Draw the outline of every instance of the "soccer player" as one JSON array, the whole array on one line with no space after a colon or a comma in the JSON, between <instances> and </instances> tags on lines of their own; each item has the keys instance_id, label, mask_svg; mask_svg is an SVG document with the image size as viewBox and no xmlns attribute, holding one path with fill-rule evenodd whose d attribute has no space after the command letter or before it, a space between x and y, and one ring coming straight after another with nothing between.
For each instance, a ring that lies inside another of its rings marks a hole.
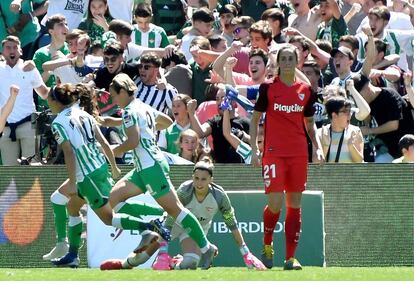
<instances>
[{"instance_id":1,"label":"soccer player","mask_svg":"<svg viewBox=\"0 0 414 281\"><path fill-rule=\"evenodd\" d=\"M0 110L0 132L1 134L4 128L8 117L12 111L13 107L20 89L19 88L18 86L14 85L13 84L10 88L10 95L3 107Z\"/></svg>"},{"instance_id":2,"label":"soccer player","mask_svg":"<svg viewBox=\"0 0 414 281\"><path fill-rule=\"evenodd\" d=\"M67 206L69 214L69 252L64 256L58 259L53 259L52 263L56 266L67 267L77 267L79 263L78 251L80 244L82 228L82 222L79 212L81 206L87 201L99 218L107 225L113 225L123 229L133 229L142 232L149 229L152 225L141 221L135 218L134 223L118 226L116 216L112 214L112 209L109 203L108 198L113 182L108 171L108 166L104 156L100 151L97 145L98 141L111 165L112 174L116 177L120 176L120 171L115 162L114 155L108 143L102 134L94 118L87 111L97 115L97 107L92 92L82 84L73 85L69 84L63 84L52 88L48 98L49 105L53 113L58 114L52 124L52 130L58 144L62 147L69 176L68 186L70 187L76 184L78 195L71 196ZM162 209L136 203L135 207L140 209L141 215L152 214L162 214ZM139 247L146 247L147 241L143 241ZM154 231L152 237L158 237ZM85 111L81 110L80 107L84 107Z\"/></svg>"},{"instance_id":3,"label":"soccer player","mask_svg":"<svg viewBox=\"0 0 414 281\"><path fill-rule=\"evenodd\" d=\"M213 182L213 173L214 165L209 161L200 161L194 165L192 179L185 182L178 188L177 193L180 202L187 208L191 209L194 216L198 218L205 234L207 235L215 215L220 212L227 226L231 231L234 238L239 248L240 252L247 267L262 270L266 269L262 262L253 255L245 243L242 235L237 226L237 222L233 208L227 195L223 188ZM185 269L196 269L200 261L200 253L199 249L183 228L174 223L173 217L169 217L166 222L167 227L171 229L172 239L178 238L180 242L183 254L172 259L168 254L168 243L163 240L160 244L160 250L156 259L152 267L156 270ZM147 261L143 259L137 259L130 255L126 260L112 260L106 261L101 265L101 269L124 269L131 268ZM157 247L148 248L142 256L150 257L158 248L158 244Z\"/></svg>"},{"instance_id":4,"label":"soccer player","mask_svg":"<svg viewBox=\"0 0 414 281\"><path fill-rule=\"evenodd\" d=\"M122 228L135 223L130 216L137 212L134 207L130 203L124 202L127 198L141 194L148 191L165 211L175 219L178 224L188 231L189 236L193 239L200 250L206 257L205 262L202 266L206 269L210 267L213 259L217 252L217 247L210 243L207 239L200 224L194 215L180 203L174 188L169 177L169 167L161 151L156 143L155 132L155 123L153 109L135 98L136 85L127 75L120 73L113 80L110 86L110 91L113 101L119 106L124 109L122 116L122 126L126 139L123 143L113 149L114 154L118 155L133 149L134 161L135 167L124 178L117 182L110 194L110 202L114 209L115 213L122 213L126 215L116 218L114 226ZM155 242L158 240L153 235L153 233L142 233L144 241Z\"/></svg>"},{"instance_id":5,"label":"soccer player","mask_svg":"<svg viewBox=\"0 0 414 281\"><path fill-rule=\"evenodd\" d=\"M315 126L313 116L314 112L312 96L310 86L295 79L295 70L298 64L299 53L293 45L288 44L280 48L277 55L277 62L279 67L278 75L273 82L262 84L259 89L259 96L252 115L250 131L252 151L252 164L259 167L262 162L263 175L268 203L265 207L263 215L264 223L264 244L262 256L262 260L266 267L271 268L273 264L273 232L280 215L284 193L286 191L286 218L285 222L286 252L284 269L288 270L295 269L301 269L301 264L295 259L295 253L299 238L301 223L301 203L302 193L305 189L307 177L307 142L304 128L304 124L312 142L315 162L323 161L323 153L319 141L315 136ZM258 154L257 134L259 121L263 112L266 112L264 145L263 154Z\"/></svg>"}]
</instances>

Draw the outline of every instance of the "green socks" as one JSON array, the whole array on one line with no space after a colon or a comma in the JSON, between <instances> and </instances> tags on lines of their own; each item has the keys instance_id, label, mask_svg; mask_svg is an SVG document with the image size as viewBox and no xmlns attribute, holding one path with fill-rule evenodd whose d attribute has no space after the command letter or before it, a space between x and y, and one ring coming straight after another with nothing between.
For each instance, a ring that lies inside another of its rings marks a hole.
<instances>
[{"instance_id":1,"label":"green socks","mask_svg":"<svg viewBox=\"0 0 414 281\"><path fill-rule=\"evenodd\" d=\"M188 231L188 235L194 240L199 247L201 249L202 249L208 245L209 243L199 222L196 218L189 210L185 209L177 216L177 217L176 221L186 230Z\"/></svg>"},{"instance_id":2,"label":"green socks","mask_svg":"<svg viewBox=\"0 0 414 281\"><path fill-rule=\"evenodd\" d=\"M69 229L68 233L69 243L69 252L74 253L78 253L79 248L81 243L81 237L83 225L82 226L82 221L81 217L74 217L70 216L69 219Z\"/></svg>"}]
</instances>

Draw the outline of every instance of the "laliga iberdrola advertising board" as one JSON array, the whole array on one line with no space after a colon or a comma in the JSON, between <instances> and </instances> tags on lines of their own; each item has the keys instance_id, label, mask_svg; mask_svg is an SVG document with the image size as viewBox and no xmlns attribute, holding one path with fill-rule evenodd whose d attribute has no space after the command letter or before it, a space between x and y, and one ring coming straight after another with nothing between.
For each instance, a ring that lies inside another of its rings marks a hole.
<instances>
[{"instance_id":1,"label":"laliga iberdrola advertising board","mask_svg":"<svg viewBox=\"0 0 414 281\"><path fill-rule=\"evenodd\" d=\"M107 259L123 259L127 257L129 253L137 247L141 240L141 236L138 231L132 230L123 230L110 226L105 225L93 211L90 207L88 207L87 224L87 246L88 266L94 268L99 268L102 262ZM153 204L157 204L155 200L147 193L128 199L127 202L134 201L138 201ZM150 268L156 256L154 254L147 262L140 266L140 268ZM153 216L142 216L143 220L148 221L157 217Z\"/></svg>"}]
</instances>

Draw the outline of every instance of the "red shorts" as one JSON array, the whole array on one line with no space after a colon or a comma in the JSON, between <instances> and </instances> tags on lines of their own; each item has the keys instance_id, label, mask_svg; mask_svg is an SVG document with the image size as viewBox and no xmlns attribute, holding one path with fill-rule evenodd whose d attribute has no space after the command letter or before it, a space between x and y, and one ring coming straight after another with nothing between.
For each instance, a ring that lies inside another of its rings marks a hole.
<instances>
[{"instance_id":1,"label":"red shorts","mask_svg":"<svg viewBox=\"0 0 414 281\"><path fill-rule=\"evenodd\" d=\"M265 186L265 194L273 192L302 192L305 190L307 179L307 175L308 159L305 155L304 157L278 157L266 158L262 159L262 170Z\"/></svg>"}]
</instances>

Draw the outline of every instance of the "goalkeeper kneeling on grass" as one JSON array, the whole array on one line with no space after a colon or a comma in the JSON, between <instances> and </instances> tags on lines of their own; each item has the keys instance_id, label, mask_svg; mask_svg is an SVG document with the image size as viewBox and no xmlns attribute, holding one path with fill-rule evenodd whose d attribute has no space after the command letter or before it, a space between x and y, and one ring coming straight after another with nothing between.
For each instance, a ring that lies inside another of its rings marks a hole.
<instances>
[{"instance_id":1,"label":"goalkeeper kneeling on grass","mask_svg":"<svg viewBox=\"0 0 414 281\"><path fill-rule=\"evenodd\" d=\"M266 269L262 262L252 254L246 244L240 231L237 227L237 222L233 208L229 199L223 188L213 182L213 172L214 166L209 160L197 162L194 167L192 179L185 182L178 188L177 194L182 204L192 212L200 222L206 235L210 228L213 218L217 212L221 212L225 223L230 230L239 248L244 261L248 268L262 270ZM101 265L101 269L122 269L131 268L145 262L159 248L158 256L152 266L154 270L187 269L196 269L198 266L203 267L203 256L196 244L181 227L174 223L173 219L169 217L165 223L171 229L172 239L178 238L181 245L183 254L172 258L168 255L168 243L164 241L160 243L156 242L149 246L144 252L131 254L126 260L110 260L106 261Z\"/></svg>"}]
</instances>

